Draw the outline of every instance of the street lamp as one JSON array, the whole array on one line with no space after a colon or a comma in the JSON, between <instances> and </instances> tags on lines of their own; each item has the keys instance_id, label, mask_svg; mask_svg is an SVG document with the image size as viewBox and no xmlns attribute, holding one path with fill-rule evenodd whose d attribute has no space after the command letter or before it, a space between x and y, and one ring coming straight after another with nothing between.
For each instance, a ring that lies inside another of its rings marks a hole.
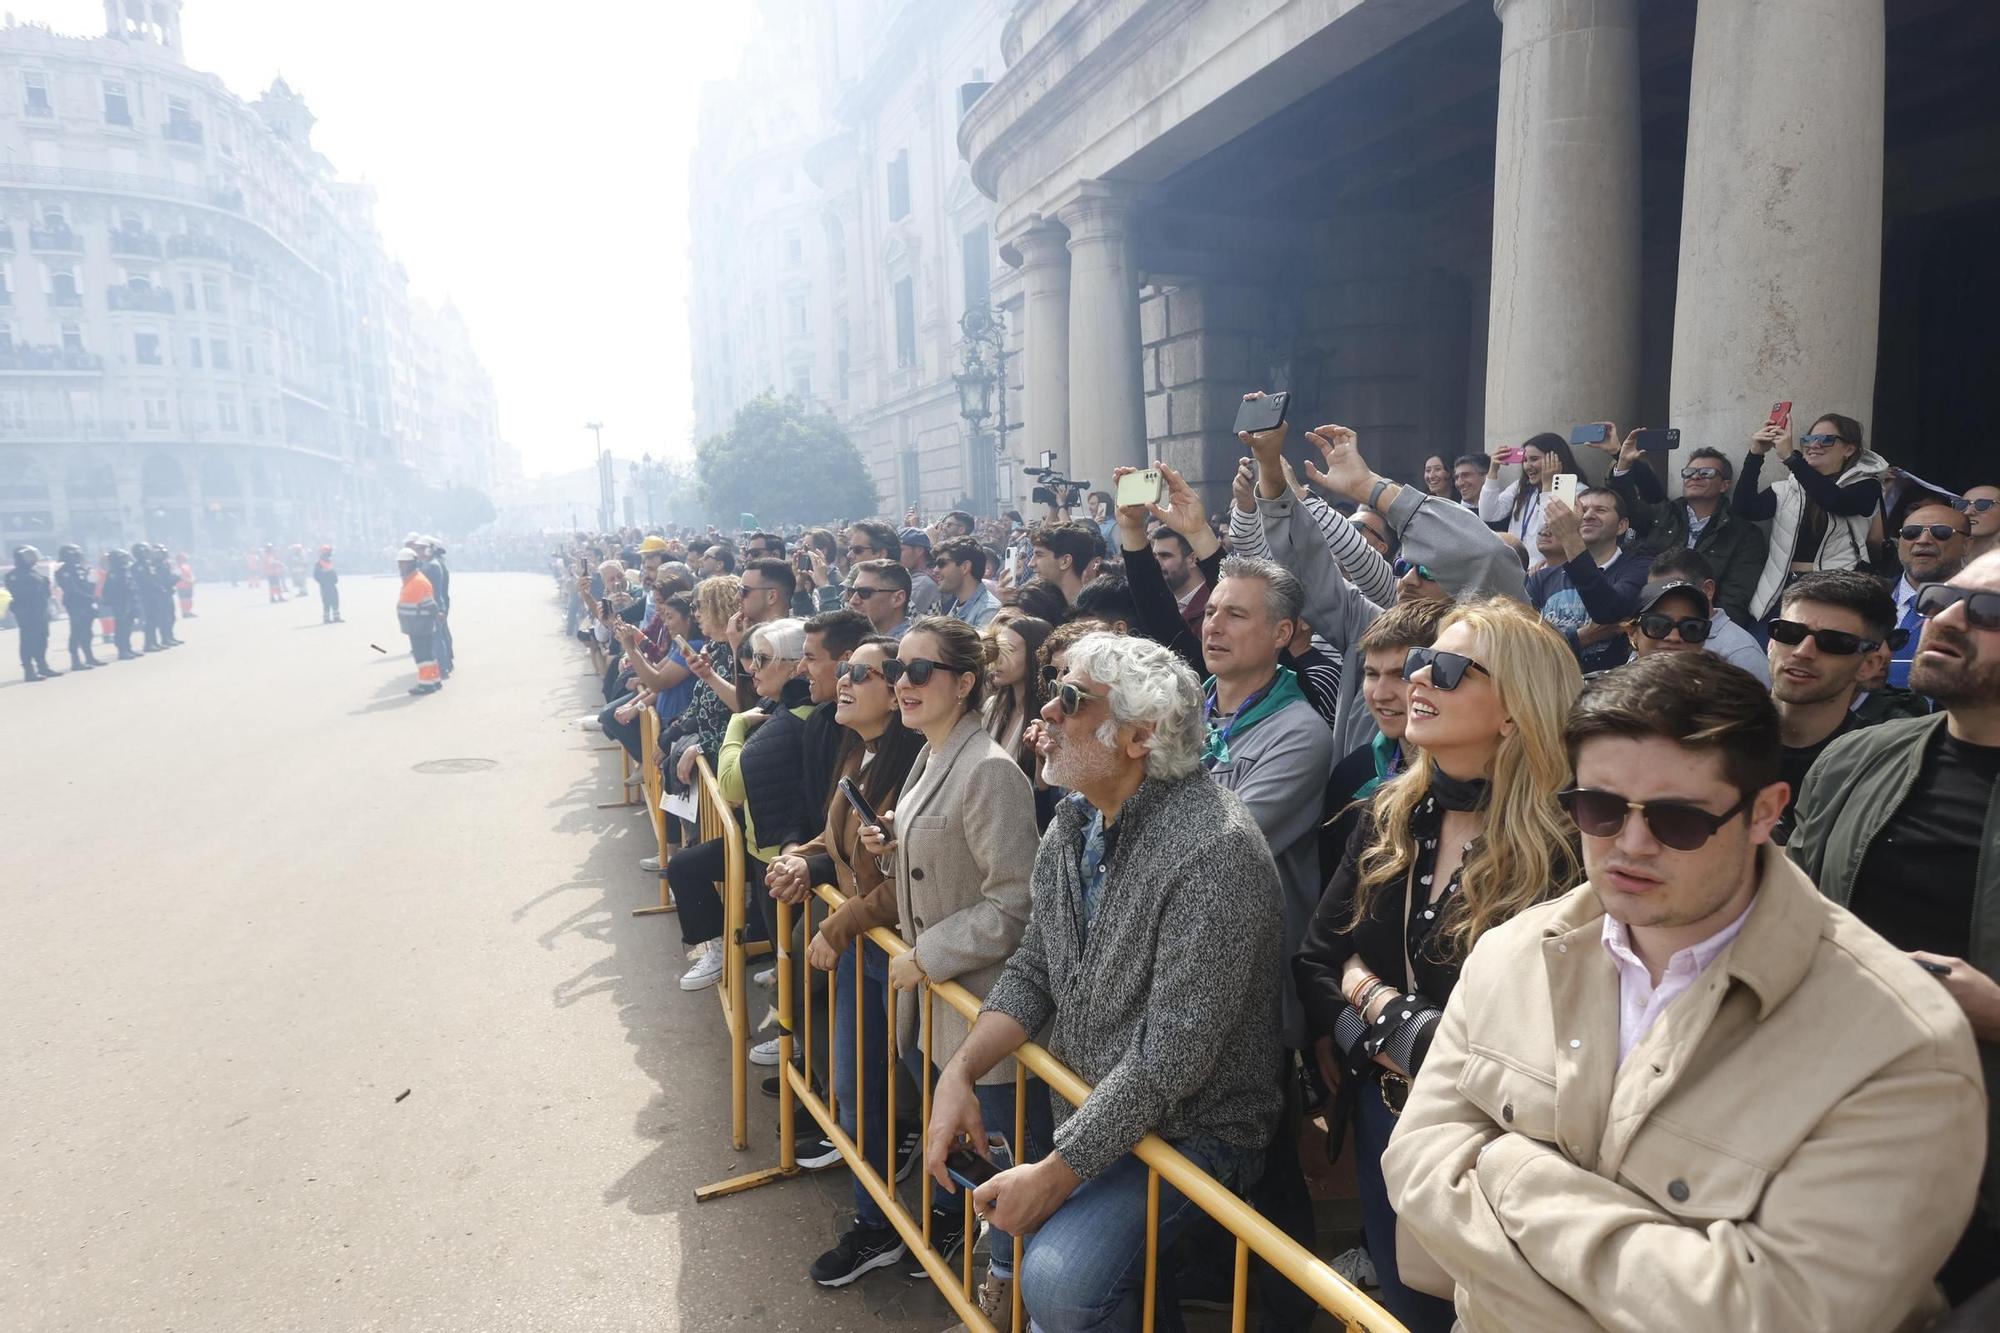
<instances>
[{"instance_id":1,"label":"street lamp","mask_svg":"<svg viewBox=\"0 0 2000 1333\"><path fill-rule=\"evenodd\" d=\"M628 473L631 485L646 496L648 527L656 526L658 520L655 514L657 494L666 490L670 480L667 467L663 460L654 460L649 452L645 452L640 462L630 464Z\"/></svg>"},{"instance_id":2,"label":"street lamp","mask_svg":"<svg viewBox=\"0 0 2000 1333\"><path fill-rule=\"evenodd\" d=\"M953 377L959 396L961 417L968 423L968 464L974 507L986 514L998 513L997 459L1005 454L1007 433L1005 325L999 313L984 301L969 305L959 324L963 335L960 345L961 368ZM991 450L984 448L989 418L995 421Z\"/></svg>"},{"instance_id":3,"label":"street lamp","mask_svg":"<svg viewBox=\"0 0 2000 1333\"><path fill-rule=\"evenodd\" d=\"M584 422L584 428L592 431L596 442L596 458L600 490L599 523L599 533L608 532L612 524L613 502L613 488L612 475L608 459L603 450L601 440L602 423L595 421Z\"/></svg>"}]
</instances>

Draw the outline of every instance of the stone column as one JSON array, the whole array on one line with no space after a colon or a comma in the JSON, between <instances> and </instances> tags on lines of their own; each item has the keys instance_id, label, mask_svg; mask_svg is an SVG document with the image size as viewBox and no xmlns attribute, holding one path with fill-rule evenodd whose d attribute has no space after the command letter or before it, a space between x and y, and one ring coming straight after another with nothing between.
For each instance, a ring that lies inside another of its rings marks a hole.
<instances>
[{"instance_id":1,"label":"stone column","mask_svg":"<svg viewBox=\"0 0 2000 1333\"><path fill-rule=\"evenodd\" d=\"M1144 465L1147 450L1142 376L1138 278L1128 230L1133 206L1129 194L1106 182L1083 182L1080 193L1057 211L1070 233L1071 275L1069 360L1071 477L1092 482L1093 488L1110 490L1112 468L1123 464Z\"/></svg>"},{"instance_id":2,"label":"stone column","mask_svg":"<svg viewBox=\"0 0 2000 1333\"><path fill-rule=\"evenodd\" d=\"M1775 400L1794 401L1793 426L1803 432L1814 413L1835 412L1870 422L1875 378L1882 250L1885 25L1883 0L1701 0L1696 24L1670 392L1671 424L1684 430L1684 447L1712 445L1740 458Z\"/></svg>"},{"instance_id":3,"label":"stone column","mask_svg":"<svg viewBox=\"0 0 2000 1333\"><path fill-rule=\"evenodd\" d=\"M1023 322L1023 420L1025 427L1023 456L1029 466L1038 465L1040 451L1055 450L1060 468L1069 465L1070 259L1065 232L1050 222L1029 227L1013 244L1020 257Z\"/></svg>"},{"instance_id":4,"label":"stone column","mask_svg":"<svg viewBox=\"0 0 2000 1333\"><path fill-rule=\"evenodd\" d=\"M1601 419L1630 422L1638 397L1640 348L1640 141L1637 0L1496 0L1502 31L1484 437L1490 449L1518 444L1531 435Z\"/></svg>"}]
</instances>

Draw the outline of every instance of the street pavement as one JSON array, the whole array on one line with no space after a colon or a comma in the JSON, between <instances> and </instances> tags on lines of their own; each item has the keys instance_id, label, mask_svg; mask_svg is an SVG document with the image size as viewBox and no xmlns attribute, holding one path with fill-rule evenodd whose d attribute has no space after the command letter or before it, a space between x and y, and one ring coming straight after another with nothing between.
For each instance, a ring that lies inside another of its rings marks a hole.
<instances>
[{"instance_id":1,"label":"street pavement","mask_svg":"<svg viewBox=\"0 0 2000 1333\"><path fill-rule=\"evenodd\" d=\"M343 578L346 624L321 626L316 597L269 606L262 590L203 584L184 647L31 686L14 677L15 634L0 634L0 910L0 1330L632 1330L945 1328L954 1322L936 1294L893 1269L826 1293L803 1274L847 1214L848 1177L839 1170L696 1206L694 1187L775 1161L775 1103L752 1092L751 1151L728 1147L724 1033L714 992L681 993L682 952L674 917L631 917L658 889L636 861L652 849L646 820L595 804L617 798L617 759L572 720L601 705L581 647L566 638L546 576L459 574L452 580L460 669L438 697L409 697L415 671L395 622L393 578Z\"/></svg>"}]
</instances>

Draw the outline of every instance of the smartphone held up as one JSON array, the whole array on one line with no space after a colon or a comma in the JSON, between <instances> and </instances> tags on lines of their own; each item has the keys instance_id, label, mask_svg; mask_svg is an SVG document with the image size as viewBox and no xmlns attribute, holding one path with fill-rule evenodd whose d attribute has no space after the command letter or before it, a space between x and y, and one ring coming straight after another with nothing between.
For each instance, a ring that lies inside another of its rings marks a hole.
<instances>
[{"instance_id":1,"label":"smartphone held up","mask_svg":"<svg viewBox=\"0 0 2000 1333\"><path fill-rule=\"evenodd\" d=\"M1115 496L1115 504L1119 507L1159 504L1165 497L1165 479L1158 468L1145 468L1128 473L1118 480Z\"/></svg>"}]
</instances>

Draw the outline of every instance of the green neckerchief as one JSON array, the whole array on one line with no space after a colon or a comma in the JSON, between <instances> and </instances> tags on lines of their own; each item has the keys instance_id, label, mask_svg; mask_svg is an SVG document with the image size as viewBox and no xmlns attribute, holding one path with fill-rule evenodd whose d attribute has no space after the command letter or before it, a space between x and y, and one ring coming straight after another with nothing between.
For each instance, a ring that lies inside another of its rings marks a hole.
<instances>
[{"instance_id":1,"label":"green neckerchief","mask_svg":"<svg viewBox=\"0 0 2000 1333\"><path fill-rule=\"evenodd\" d=\"M1400 742L1389 738L1378 730L1371 746L1376 773L1354 793L1354 799L1362 799L1370 796L1390 777L1400 771L1401 765Z\"/></svg>"},{"instance_id":2,"label":"green neckerchief","mask_svg":"<svg viewBox=\"0 0 2000 1333\"><path fill-rule=\"evenodd\" d=\"M1292 668L1279 665L1273 682L1234 715L1225 728L1218 728L1213 721L1216 681L1212 676L1204 685L1204 718L1206 722L1206 739L1201 761L1205 770L1230 762L1229 737L1244 735L1271 715L1295 700L1305 699Z\"/></svg>"}]
</instances>

